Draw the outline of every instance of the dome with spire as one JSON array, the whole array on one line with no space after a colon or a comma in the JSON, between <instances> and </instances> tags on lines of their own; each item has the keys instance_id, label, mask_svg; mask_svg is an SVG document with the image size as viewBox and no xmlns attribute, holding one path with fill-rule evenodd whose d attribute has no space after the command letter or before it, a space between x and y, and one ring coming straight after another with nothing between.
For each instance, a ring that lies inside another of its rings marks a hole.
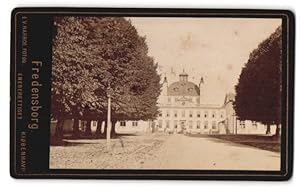
<instances>
[{"instance_id":1,"label":"dome with spire","mask_svg":"<svg viewBox=\"0 0 300 190\"><path fill-rule=\"evenodd\" d=\"M189 82L188 79L188 74L183 70L184 71L180 74L179 75L179 81L177 82L172 83L168 88L167 95L170 96L199 96L200 92L200 90L198 86L192 82Z\"/></svg>"}]
</instances>

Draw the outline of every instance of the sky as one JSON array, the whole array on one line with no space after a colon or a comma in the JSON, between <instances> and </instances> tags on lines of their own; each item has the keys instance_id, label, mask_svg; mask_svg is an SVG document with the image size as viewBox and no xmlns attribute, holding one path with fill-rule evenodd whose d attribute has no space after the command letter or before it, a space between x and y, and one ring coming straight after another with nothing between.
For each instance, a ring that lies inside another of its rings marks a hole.
<instances>
[{"instance_id":1,"label":"sky","mask_svg":"<svg viewBox=\"0 0 300 190\"><path fill-rule=\"evenodd\" d=\"M226 93L231 92L235 93L234 86L237 84L239 76L243 67L247 61L251 52L258 47L259 43L271 35L281 23L281 19L245 18L198 18L136 17L129 17L130 20L137 30L140 36L145 36L149 50L148 55L153 57L155 61L159 66L158 71L162 77L167 76L168 82L170 84L179 80L179 74L184 70L189 76L189 81L199 84L200 78L204 77L204 84L201 85L201 102L207 104L222 104Z\"/></svg>"}]
</instances>

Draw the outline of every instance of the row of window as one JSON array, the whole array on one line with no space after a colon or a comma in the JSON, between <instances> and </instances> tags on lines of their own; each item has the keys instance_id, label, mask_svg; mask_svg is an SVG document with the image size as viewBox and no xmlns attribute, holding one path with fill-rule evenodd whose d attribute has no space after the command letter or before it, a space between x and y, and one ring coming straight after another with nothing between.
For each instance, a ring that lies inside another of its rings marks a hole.
<instances>
[{"instance_id":1,"label":"row of window","mask_svg":"<svg viewBox=\"0 0 300 190\"><path fill-rule=\"evenodd\" d=\"M241 128L245 128L245 121L241 121L243 120L239 121L239 124ZM120 126L121 126L125 127L126 125L126 121L120 121ZM134 126L138 126L138 121L132 121L131 125ZM168 128L170 125L170 121L168 120L164 121L166 122L166 127ZM257 123L256 121L252 121L252 125L253 127L257 127ZM193 125L193 121L189 121L188 123L190 128L191 126L191 129ZM204 121L204 128L208 127L208 121ZM212 128L216 127L216 121L212 121ZM202 122L198 121L196 123L197 128L200 128L200 123ZM174 120L174 126L176 129L178 125L176 120ZM157 121L159 122L159 127L162 127L162 120ZM93 121L92 125L95 126L96 126L96 121Z\"/></svg>"},{"instance_id":2,"label":"row of window","mask_svg":"<svg viewBox=\"0 0 300 190\"><path fill-rule=\"evenodd\" d=\"M120 121L120 126L122 127L126 127L126 121ZM138 126L138 121L132 121L131 125L132 123L132 127L133 125L134 127Z\"/></svg>"},{"instance_id":3,"label":"row of window","mask_svg":"<svg viewBox=\"0 0 300 190\"><path fill-rule=\"evenodd\" d=\"M245 121L241 120L239 122L240 127L244 129L245 127ZM257 128L257 122L256 121L252 121L252 126L256 128Z\"/></svg>"},{"instance_id":4,"label":"row of window","mask_svg":"<svg viewBox=\"0 0 300 190\"><path fill-rule=\"evenodd\" d=\"M176 129L179 125L182 128L187 128L192 129L194 125L194 122L192 121L185 122L181 121L174 120L173 123L173 127ZM204 129L208 129L209 122L208 121L204 121L203 123L203 127ZM217 129L217 126L216 121L212 121L212 125L211 123L212 129ZM196 124L196 128L199 129L201 128L201 121L196 121L195 124ZM158 120L158 127L161 128L163 127L163 120ZM170 126L170 121L168 120L165 121L165 126L166 128L170 128L171 124Z\"/></svg>"},{"instance_id":5,"label":"row of window","mask_svg":"<svg viewBox=\"0 0 300 190\"><path fill-rule=\"evenodd\" d=\"M181 117L186 117L186 114L188 114L188 117L193 118L191 117L195 117L200 118L201 116L201 111L196 111L196 112L195 114L193 110L191 110L187 113L186 112L186 110L181 110L180 113ZM216 118L217 116L217 115L215 111L211 113L211 114L210 116L208 111L205 111L203 115L204 118L209 118L207 117L211 116L211 118ZM166 110L165 113L162 112L157 116L162 117L171 117L171 113L170 110ZM173 117L178 117L178 112L177 110L173 110ZM223 113L220 113L220 118L223 118Z\"/></svg>"}]
</instances>

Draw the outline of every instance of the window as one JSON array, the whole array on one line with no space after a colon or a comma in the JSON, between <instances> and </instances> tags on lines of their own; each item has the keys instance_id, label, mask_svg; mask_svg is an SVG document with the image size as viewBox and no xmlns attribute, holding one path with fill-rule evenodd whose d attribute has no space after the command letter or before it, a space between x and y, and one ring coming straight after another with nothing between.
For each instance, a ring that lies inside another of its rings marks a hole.
<instances>
[{"instance_id":1,"label":"window","mask_svg":"<svg viewBox=\"0 0 300 190\"><path fill-rule=\"evenodd\" d=\"M257 122L256 121L252 121L252 126L255 128L253 129L257 129Z\"/></svg>"},{"instance_id":2,"label":"window","mask_svg":"<svg viewBox=\"0 0 300 190\"><path fill-rule=\"evenodd\" d=\"M204 116L206 119L208 116L208 112L206 110Z\"/></svg>"},{"instance_id":3,"label":"window","mask_svg":"<svg viewBox=\"0 0 300 190\"><path fill-rule=\"evenodd\" d=\"M159 120L158 123L158 127L161 128L162 128L162 120Z\"/></svg>"},{"instance_id":4,"label":"window","mask_svg":"<svg viewBox=\"0 0 300 190\"><path fill-rule=\"evenodd\" d=\"M244 129L245 127L245 121L242 121L241 119L240 123L240 127Z\"/></svg>"},{"instance_id":5,"label":"window","mask_svg":"<svg viewBox=\"0 0 300 190\"><path fill-rule=\"evenodd\" d=\"M79 128L84 128L85 124L85 121L83 121L79 120Z\"/></svg>"},{"instance_id":6,"label":"window","mask_svg":"<svg viewBox=\"0 0 300 190\"><path fill-rule=\"evenodd\" d=\"M166 120L166 128L169 128L170 123L169 120Z\"/></svg>"},{"instance_id":7,"label":"window","mask_svg":"<svg viewBox=\"0 0 300 190\"><path fill-rule=\"evenodd\" d=\"M176 130L178 126L177 121L178 120L174 120L174 127Z\"/></svg>"},{"instance_id":8,"label":"window","mask_svg":"<svg viewBox=\"0 0 300 190\"><path fill-rule=\"evenodd\" d=\"M200 129L200 121L197 121L197 127L196 125L197 129Z\"/></svg>"},{"instance_id":9,"label":"window","mask_svg":"<svg viewBox=\"0 0 300 190\"><path fill-rule=\"evenodd\" d=\"M92 121L92 126L95 127L97 126L97 121Z\"/></svg>"},{"instance_id":10,"label":"window","mask_svg":"<svg viewBox=\"0 0 300 190\"><path fill-rule=\"evenodd\" d=\"M174 110L174 117L177 117L178 113L177 115L177 110Z\"/></svg>"},{"instance_id":11,"label":"window","mask_svg":"<svg viewBox=\"0 0 300 190\"><path fill-rule=\"evenodd\" d=\"M126 122L124 121L120 121L120 126L125 127L126 126Z\"/></svg>"},{"instance_id":12,"label":"window","mask_svg":"<svg viewBox=\"0 0 300 190\"><path fill-rule=\"evenodd\" d=\"M169 117L170 115L169 110L167 110L166 113L166 117Z\"/></svg>"},{"instance_id":13,"label":"window","mask_svg":"<svg viewBox=\"0 0 300 190\"><path fill-rule=\"evenodd\" d=\"M171 103L171 97L168 97L168 103Z\"/></svg>"},{"instance_id":14,"label":"window","mask_svg":"<svg viewBox=\"0 0 300 190\"><path fill-rule=\"evenodd\" d=\"M193 118L191 117L193 117L193 111L191 109L189 112L189 117Z\"/></svg>"},{"instance_id":15,"label":"window","mask_svg":"<svg viewBox=\"0 0 300 190\"><path fill-rule=\"evenodd\" d=\"M182 110L181 113L182 117L185 117L185 110Z\"/></svg>"},{"instance_id":16,"label":"window","mask_svg":"<svg viewBox=\"0 0 300 190\"><path fill-rule=\"evenodd\" d=\"M193 127L193 121L189 121L189 128L192 129Z\"/></svg>"},{"instance_id":17,"label":"window","mask_svg":"<svg viewBox=\"0 0 300 190\"><path fill-rule=\"evenodd\" d=\"M220 113L220 118L223 118L223 112Z\"/></svg>"},{"instance_id":18,"label":"window","mask_svg":"<svg viewBox=\"0 0 300 190\"><path fill-rule=\"evenodd\" d=\"M157 115L160 117L162 117L162 112L161 112Z\"/></svg>"},{"instance_id":19,"label":"window","mask_svg":"<svg viewBox=\"0 0 300 190\"><path fill-rule=\"evenodd\" d=\"M204 124L204 129L208 129L208 121L205 121Z\"/></svg>"},{"instance_id":20,"label":"window","mask_svg":"<svg viewBox=\"0 0 300 190\"><path fill-rule=\"evenodd\" d=\"M197 111L197 117L200 118L200 111Z\"/></svg>"},{"instance_id":21,"label":"window","mask_svg":"<svg viewBox=\"0 0 300 190\"><path fill-rule=\"evenodd\" d=\"M132 126L138 126L138 121L132 121Z\"/></svg>"},{"instance_id":22,"label":"window","mask_svg":"<svg viewBox=\"0 0 300 190\"><path fill-rule=\"evenodd\" d=\"M216 113L214 111L212 114L212 118L215 118Z\"/></svg>"},{"instance_id":23,"label":"window","mask_svg":"<svg viewBox=\"0 0 300 190\"><path fill-rule=\"evenodd\" d=\"M212 124L212 129L217 129L216 125L216 121L213 121Z\"/></svg>"}]
</instances>

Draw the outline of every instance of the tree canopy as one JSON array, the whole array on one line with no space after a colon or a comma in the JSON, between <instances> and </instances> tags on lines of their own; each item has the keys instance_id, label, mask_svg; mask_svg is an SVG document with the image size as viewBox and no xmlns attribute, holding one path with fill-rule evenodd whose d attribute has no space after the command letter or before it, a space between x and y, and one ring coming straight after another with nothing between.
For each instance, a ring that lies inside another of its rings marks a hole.
<instances>
[{"instance_id":1,"label":"tree canopy","mask_svg":"<svg viewBox=\"0 0 300 190\"><path fill-rule=\"evenodd\" d=\"M236 97L234 106L237 116L242 120L251 120L260 122L269 125L274 124L278 125L281 121L281 67L282 63L281 59L282 35L281 36L282 30L280 26L278 29L265 40L259 44L258 48L252 51L247 62L241 72L238 83L235 88L236 90Z\"/></svg>"},{"instance_id":2,"label":"tree canopy","mask_svg":"<svg viewBox=\"0 0 300 190\"><path fill-rule=\"evenodd\" d=\"M55 17L55 35L53 39L52 90L52 118L93 119L91 120L105 119L107 111L107 88L111 87L112 117L113 120L128 120L132 119L139 120L145 120L154 118L158 111L156 104L160 91L160 76L156 73L157 66L152 58L148 56L148 49L144 37L139 36L136 30L129 20L122 17L79 17L68 16L66 17Z\"/></svg>"}]
</instances>

